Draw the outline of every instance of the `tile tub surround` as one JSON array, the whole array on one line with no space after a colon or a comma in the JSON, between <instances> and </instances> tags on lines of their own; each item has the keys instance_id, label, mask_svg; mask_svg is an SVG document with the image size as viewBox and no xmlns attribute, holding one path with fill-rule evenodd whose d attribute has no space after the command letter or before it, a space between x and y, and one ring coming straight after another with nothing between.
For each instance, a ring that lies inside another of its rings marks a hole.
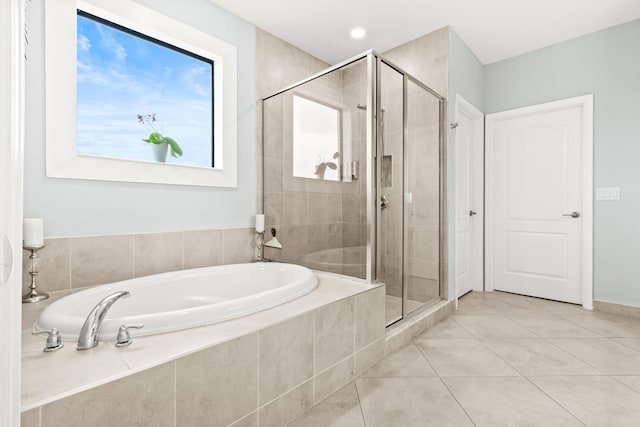
<instances>
[{"instance_id":1,"label":"tile tub surround","mask_svg":"<svg viewBox=\"0 0 640 427\"><path fill-rule=\"evenodd\" d=\"M200 230L180 232L63 238L52 238L45 241L46 247L39 252L40 257L39 290L50 293L51 298L42 302L22 305L23 319L23 329L29 329L45 307L52 302L75 291L98 285L165 272L218 265L251 262L256 260L255 235L253 228L240 228L238 229ZM23 294L27 292L30 282L28 252L23 250Z\"/></svg>"},{"instance_id":2,"label":"tile tub surround","mask_svg":"<svg viewBox=\"0 0 640 427\"><path fill-rule=\"evenodd\" d=\"M499 292L470 293L460 299L459 311L436 324L401 348L385 356L383 360L295 421L292 425L309 427L340 426L360 427L385 426L419 427L462 426L494 427L521 426L587 426L636 427L640 423L640 320L622 316L615 316L584 310L578 306ZM500 318L503 327L496 328L495 318Z\"/></svg>"},{"instance_id":3,"label":"tile tub surround","mask_svg":"<svg viewBox=\"0 0 640 427\"><path fill-rule=\"evenodd\" d=\"M76 351L74 342L56 353L42 353L43 339L23 332L22 402L25 419L34 426L81 425L112 425L124 406L131 419L116 421L123 425L159 425L202 426L253 425L276 426L285 425L354 379L357 372L364 372L382 359L384 335L384 286L370 286L361 281L329 273L318 272L319 287L309 294L271 309L218 324L171 333L136 338L130 347L119 349L103 341L97 348L84 352Z\"/></svg>"}]
</instances>

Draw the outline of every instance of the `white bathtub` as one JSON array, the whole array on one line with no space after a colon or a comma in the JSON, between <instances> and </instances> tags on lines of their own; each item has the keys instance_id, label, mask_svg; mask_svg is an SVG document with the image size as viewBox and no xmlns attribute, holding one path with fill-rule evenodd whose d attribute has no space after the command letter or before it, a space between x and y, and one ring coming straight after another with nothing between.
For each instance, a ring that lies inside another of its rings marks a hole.
<instances>
[{"instance_id":1,"label":"white bathtub","mask_svg":"<svg viewBox=\"0 0 640 427\"><path fill-rule=\"evenodd\" d=\"M87 315L102 298L116 291L129 291L131 295L115 302L104 320L100 336L101 340L114 340L120 325L139 323L144 324L144 329L132 331L135 336L149 335L216 323L263 310L281 304L309 293L317 286L317 278L310 269L297 265L280 263L251 263L210 267L159 274L99 286L69 295L49 305L36 322L34 329L43 330L55 327L60 331L63 340L76 340Z\"/></svg>"}]
</instances>

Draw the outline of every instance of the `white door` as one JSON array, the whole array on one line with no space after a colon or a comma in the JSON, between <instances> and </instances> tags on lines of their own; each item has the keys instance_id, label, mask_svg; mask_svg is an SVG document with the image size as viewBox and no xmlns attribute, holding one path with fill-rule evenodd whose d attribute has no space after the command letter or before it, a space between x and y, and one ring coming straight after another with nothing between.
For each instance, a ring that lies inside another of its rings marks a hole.
<instances>
[{"instance_id":1,"label":"white door","mask_svg":"<svg viewBox=\"0 0 640 427\"><path fill-rule=\"evenodd\" d=\"M585 227L590 229L591 207L591 184L587 177L591 176L590 149L590 129L587 118L591 116L591 97L580 97L584 102L575 103L575 99L487 115L487 216L488 220L487 259L488 279L494 289L574 303L583 304L585 284L590 279L584 272L591 261L585 258Z\"/></svg>"},{"instance_id":2,"label":"white door","mask_svg":"<svg viewBox=\"0 0 640 427\"><path fill-rule=\"evenodd\" d=\"M483 291L483 194L484 116L481 112L459 95L456 95L455 126L455 211L456 215L455 228L455 282L456 296L460 297L472 290Z\"/></svg>"},{"instance_id":3,"label":"white door","mask_svg":"<svg viewBox=\"0 0 640 427\"><path fill-rule=\"evenodd\" d=\"M21 314L22 198L23 130L23 112L24 10L24 2L20 0L0 2L0 84L0 426L15 427L20 426L20 364Z\"/></svg>"}]
</instances>

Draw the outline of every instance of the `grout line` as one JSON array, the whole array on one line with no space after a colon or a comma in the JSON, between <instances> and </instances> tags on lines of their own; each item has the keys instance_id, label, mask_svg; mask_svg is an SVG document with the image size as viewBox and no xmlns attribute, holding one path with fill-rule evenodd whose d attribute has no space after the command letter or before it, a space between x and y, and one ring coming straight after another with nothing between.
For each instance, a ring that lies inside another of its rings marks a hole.
<instances>
[{"instance_id":1,"label":"grout line","mask_svg":"<svg viewBox=\"0 0 640 427\"><path fill-rule=\"evenodd\" d=\"M357 383L354 379L353 383L356 390L356 394L357 398L361 416L364 426L365 427L367 426L366 418L364 412L360 395L360 392Z\"/></svg>"},{"instance_id":2,"label":"grout line","mask_svg":"<svg viewBox=\"0 0 640 427\"><path fill-rule=\"evenodd\" d=\"M593 374L602 376L607 374L604 373L594 365L586 361L581 358L549 340L552 339L574 339L587 340L593 338L570 338L572 337L566 338L541 338L546 342L555 347L559 349L559 350L592 368L601 374ZM603 337L592 337L595 338L600 339ZM576 375L579 376L581 375Z\"/></svg>"},{"instance_id":3,"label":"grout line","mask_svg":"<svg viewBox=\"0 0 640 427\"><path fill-rule=\"evenodd\" d=\"M460 408L468 418L473 425L478 426L458 399L454 394L446 383L440 376L437 377L449 393L451 396L456 402Z\"/></svg>"},{"instance_id":4,"label":"grout line","mask_svg":"<svg viewBox=\"0 0 640 427\"><path fill-rule=\"evenodd\" d=\"M256 352L257 356L256 361L256 366L257 379L256 384L257 388L256 393L256 423L259 427L260 407L260 386L261 382L260 367L260 336L261 334L259 329L256 333Z\"/></svg>"},{"instance_id":5,"label":"grout line","mask_svg":"<svg viewBox=\"0 0 640 427\"><path fill-rule=\"evenodd\" d=\"M608 377L621 384L635 393L636 393L640 394L640 391L634 389L630 386L623 382L618 379L617 377L622 377L633 376L635 375L618 375L614 376L612 375L608 375Z\"/></svg>"},{"instance_id":6,"label":"grout line","mask_svg":"<svg viewBox=\"0 0 640 427\"><path fill-rule=\"evenodd\" d=\"M531 384L542 393L555 403L579 423L586 426L586 424L584 423L579 419L568 409L564 407L561 403L557 401L551 396L535 384L529 377L523 376L523 378Z\"/></svg>"},{"instance_id":7,"label":"grout line","mask_svg":"<svg viewBox=\"0 0 640 427\"><path fill-rule=\"evenodd\" d=\"M174 427L177 427L177 360L173 360L174 370L174 419Z\"/></svg>"},{"instance_id":8,"label":"grout line","mask_svg":"<svg viewBox=\"0 0 640 427\"><path fill-rule=\"evenodd\" d=\"M133 259L132 266L132 276L130 277L135 278L136 276L136 263L137 259L136 250L136 239L137 235L133 234L135 235L132 235L132 261Z\"/></svg>"}]
</instances>

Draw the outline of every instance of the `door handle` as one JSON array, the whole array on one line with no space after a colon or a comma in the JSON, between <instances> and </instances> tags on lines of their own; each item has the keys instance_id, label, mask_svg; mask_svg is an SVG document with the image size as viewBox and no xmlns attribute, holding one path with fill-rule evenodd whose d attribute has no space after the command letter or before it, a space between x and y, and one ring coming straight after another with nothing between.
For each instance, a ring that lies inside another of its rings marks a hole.
<instances>
[{"instance_id":1,"label":"door handle","mask_svg":"<svg viewBox=\"0 0 640 427\"><path fill-rule=\"evenodd\" d=\"M469 216L472 216L477 215L477 212L476 212L472 210L469 211Z\"/></svg>"},{"instance_id":2,"label":"door handle","mask_svg":"<svg viewBox=\"0 0 640 427\"><path fill-rule=\"evenodd\" d=\"M382 195L380 198L380 206L383 211L387 206L388 204L388 200L386 196L387 195Z\"/></svg>"},{"instance_id":3,"label":"door handle","mask_svg":"<svg viewBox=\"0 0 640 427\"><path fill-rule=\"evenodd\" d=\"M582 215L579 212L575 211L574 212L567 214L562 214L562 216L576 218L578 218Z\"/></svg>"}]
</instances>

